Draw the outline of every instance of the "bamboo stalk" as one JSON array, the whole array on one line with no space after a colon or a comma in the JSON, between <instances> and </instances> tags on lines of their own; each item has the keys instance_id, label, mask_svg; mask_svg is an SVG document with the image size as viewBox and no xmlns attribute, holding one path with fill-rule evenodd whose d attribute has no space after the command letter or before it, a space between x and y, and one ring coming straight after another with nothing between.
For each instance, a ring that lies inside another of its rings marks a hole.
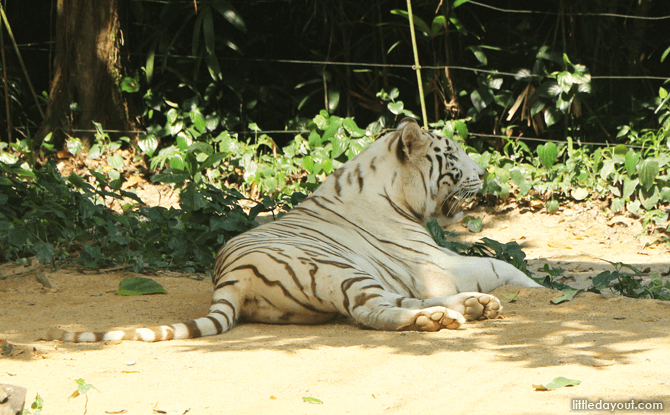
<instances>
[{"instance_id":1,"label":"bamboo stalk","mask_svg":"<svg viewBox=\"0 0 670 415\"><path fill-rule=\"evenodd\" d=\"M421 65L420 67L418 52L416 39L411 1L412 0L407 0L407 6L409 17L411 37L415 63L414 67L416 71L419 90L420 100L422 112L422 116L424 123L423 129L428 130L429 126L428 125L427 113L423 88L421 73Z\"/></svg>"}]
</instances>

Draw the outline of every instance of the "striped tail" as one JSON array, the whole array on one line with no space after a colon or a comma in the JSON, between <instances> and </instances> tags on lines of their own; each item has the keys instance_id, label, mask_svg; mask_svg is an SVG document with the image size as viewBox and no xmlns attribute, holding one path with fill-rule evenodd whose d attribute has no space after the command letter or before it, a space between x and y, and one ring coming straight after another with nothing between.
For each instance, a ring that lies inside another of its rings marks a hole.
<instances>
[{"instance_id":1,"label":"striped tail","mask_svg":"<svg viewBox=\"0 0 670 415\"><path fill-rule=\"evenodd\" d=\"M234 326L236 319L234 308L225 303L215 302L212 306L207 316L183 323L124 330L113 330L105 332L71 332L60 329L50 329L43 340L59 340L65 342L91 342L112 341L131 340L151 342L179 339L186 339L217 335L228 331ZM221 310L223 304L229 307L227 311ZM232 317L225 312L232 310Z\"/></svg>"}]
</instances>

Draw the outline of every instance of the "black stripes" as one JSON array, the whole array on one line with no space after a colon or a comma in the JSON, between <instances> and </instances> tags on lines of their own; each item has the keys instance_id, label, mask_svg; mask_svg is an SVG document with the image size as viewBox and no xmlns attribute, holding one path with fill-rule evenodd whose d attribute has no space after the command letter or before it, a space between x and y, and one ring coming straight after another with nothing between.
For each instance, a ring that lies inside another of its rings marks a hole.
<instances>
[{"instance_id":1,"label":"black stripes","mask_svg":"<svg viewBox=\"0 0 670 415\"><path fill-rule=\"evenodd\" d=\"M215 287L215 291L227 286L231 286L234 285L240 281L237 280L229 280L217 284Z\"/></svg>"},{"instance_id":2,"label":"black stripes","mask_svg":"<svg viewBox=\"0 0 670 415\"><path fill-rule=\"evenodd\" d=\"M360 289L355 291L356 295L354 299L353 307L350 309L351 302L349 292L353 285L363 281L371 281L374 283L366 288L369 289L375 288L384 290L371 276L359 276L347 279L341 283L341 293L344 298L343 303L344 309L351 315L353 309L366 303L370 299L379 297L382 295L371 293L365 293Z\"/></svg>"},{"instance_id":3,"label":"black stripes","mask_svg":"<svg viewBox=\"0 0 670 415\"><path fill-rule=\"evenodd\" d=\"M280 289L286 298L308 310L318 313L326 313L326 311L320 310L310 303L298 300L284 284L279 280L271 280L265 275L261 273L255 265L249 264L245 265L241 265L230 271L232 272L242 270L251 270L255 277L256 277L266 285L271 287L275 287Z\"/></svg>"},{"instance_id":4,"label":"black stripes","mask_svg":"<svg viewBox=\"0 0 670 415\"><path fill-rule=\"evenodd\" d=\"M190 321L183 324L187 327L187 329L190 336L190 338L197 338L202 336L200 329L195 321Z\"/></svg>"},{"instance_id":5,"label":"black stripes","mask_svg":"<svg viewBox=\"0 0 670 415\"><path fill-rule=\"evenodd\" d=\"M237 311L236 309L231 302L225 299L213 299L211 304L214 305L224 305L228 306L231 310L232 314L232 323L229 319L227 315L223 312L217 310L211 311L210 310L210 314L215 313L221 314L224 315L228 323L229 328L237 319Z\"/></svg>"},{"instance_id":6,"label":"black stripes","mask_svg":"<svg viewBox=\"0 0 670 415\"><path fill-rule=\"evenodd\" d=\"M405 164L407 162L408 158L408 157L404 150L404 146L401 138L397 140L396 151L396 156L398 160L401 164Z\"/></svg>"},{"instance_id":7,"label":"black stripes","mask_svg":"<svg viewBox=\"0 0 670 415\"><path fill-rule=\"evenodd\" d=\"M206 318L210 320L214 325L216 330L216 333L219 334L223 332L223 327L222 327L220 322L214 317L210 315L207 315ZM223 315L224 315L227 321L229 321L227 315L226 317L225 313L219 313Z\"/></svg>"}]
</instances>

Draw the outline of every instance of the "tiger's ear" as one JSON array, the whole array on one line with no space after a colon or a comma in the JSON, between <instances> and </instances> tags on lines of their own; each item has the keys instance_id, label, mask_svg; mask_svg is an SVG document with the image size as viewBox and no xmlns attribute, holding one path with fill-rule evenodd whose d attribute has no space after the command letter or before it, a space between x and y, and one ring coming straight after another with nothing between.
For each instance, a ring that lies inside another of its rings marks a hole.
<instances>
[{"instance_id":1,"label":"tiger's ear","mask_svg":"<svg viewBox=\"0 0 670 415\"><path fill-rule=\"evenodd\" d=\"M401 121L398 127L401 131L401 138L397 148L398 159L402 162L409 160L418 155L422 157L425 153L427 147L431 144L431 140L427 138L416 120L408 117Z\"/></svg>"},{"instance_id":2,"label":"tiger's ear","mask_svg":"<svg viewBox=\"0 0 670 415\"><path fill-rule=\"evenodd\" d=\"M409 123L418 123L416 119L409 117L404 117L398 124L396 128L397 130L401 130L402 129Z\"/></svg>"}]
</instances>

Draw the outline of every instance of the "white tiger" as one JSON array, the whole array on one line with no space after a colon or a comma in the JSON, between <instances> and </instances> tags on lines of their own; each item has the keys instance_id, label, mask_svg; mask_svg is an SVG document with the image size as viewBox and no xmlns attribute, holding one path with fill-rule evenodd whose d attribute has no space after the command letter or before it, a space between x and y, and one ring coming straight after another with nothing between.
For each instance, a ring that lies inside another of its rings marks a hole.
<instances>
[{"instance_id":1,"label":"white tiger","mask_svg":"<svg viewBox=\"0 0 670 415\"><path fill-rule=\"evenodd\" d=\"M475 194L482 185L483 169L469 157L461 147L451 140L422 130L414 120L405 118L396 130L386 134L336 171L309 197L279 220L258 227L232 239L220 249L215 260L213 301L207 316L183 323L146 328L95 333L89 332L73 333L62 330L53 330L47 338L78 342L126 339L130 340L157 341L216 335L228 331L240 320L268 323L321 323L340 315L348 316L362 326L380 330L410 330L435 331L443 328L456 329L466 321L497 317L502 310L501 302L492 295L482 293L505 284L539 287L534 281L509 264L493 259L464 257L437 246L425 228L425 223L441 211L445 203L455 203Z\"/></svg>"}]
</instances>

